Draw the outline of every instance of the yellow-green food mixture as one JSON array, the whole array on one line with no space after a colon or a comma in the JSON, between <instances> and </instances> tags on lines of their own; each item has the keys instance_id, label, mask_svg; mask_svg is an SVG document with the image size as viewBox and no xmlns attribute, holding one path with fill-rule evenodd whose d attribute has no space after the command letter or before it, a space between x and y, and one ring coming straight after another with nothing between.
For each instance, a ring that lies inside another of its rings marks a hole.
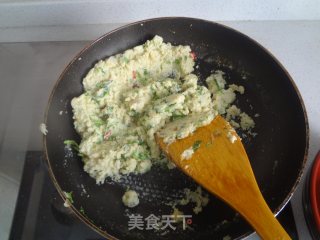
<instances>
[{"instance_id":1,"label":"yellow-green food mixture","mask_svg":"<svg viewBox=\"0 0 320 240\"><path fill-rule=\"evenodd\" d=\"M103 183L107 176L118 180L123 174L136 173L134 174L144 173L150 169L153 164L166 163L166 159L160 156L160 151L154 139L154 134L160 134L168 144L178 138L184 138L193 132L199 127L210 123L217 114L229 114L231 121L234 117L232 109L228 113L228 109L236 97L236 92L243 93L244 89L240 86L231 85L227 88L222 72L218 71L207 78L208 88L197 84L198 78L193 73L195 63L189 46L174 46L169 43L164 43L161 37L155 36L152 40L116 55L100 61L92 68L83 80L85 92L72 100L74 126L82 138L79 151L83 156L84 170L99 183ZM254 123L247 123L244 118L242 125L251 129Z\"/></svg>"}]
</instances>

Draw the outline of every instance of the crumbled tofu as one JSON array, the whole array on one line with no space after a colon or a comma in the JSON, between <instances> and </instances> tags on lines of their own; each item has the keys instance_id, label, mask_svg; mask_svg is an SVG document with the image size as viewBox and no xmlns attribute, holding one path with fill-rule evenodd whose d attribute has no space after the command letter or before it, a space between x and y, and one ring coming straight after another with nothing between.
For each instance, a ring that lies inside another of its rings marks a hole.
<instances>
[{"instance_id":1,"label":"crumbled tofu","mask_svg":"<svg viewBox=\"0 0 320 240\"><path fill-rule=\"evenodd\" d=\"M236 129L240 127L241 127L242 130L246 130L249 131L253 128L255 127L255 123L253 119L247 114L246 113L241 111L239 108L234 105L231 105L226 111L226 120L229 121L232 126ZM240 122L239 123L235 120L240 120Z\"/></svg>"},{"instance_id":2,"label":"crumbled tofu","mask_svg":"<svg viewBox=\"0 0 320 240\"><path fill-rule=\"evenodd\" d=\"M238 129L240 126L241 125L233 120L230 120L230 124L233 128Z\"/></svg>"},{"instance_id":3,"label":"crumbled tofu","mask_svg":"<svg viewBox=\"0 0 320 240\"><path fill-rule=\"evenodd\" d=\"M195 191L193 191L188 188L184 189L184 194L185 194L183 198L176 200L168 204L175 207L178 205L179 205L183 206L188 204L191 203L195 204L193 211L195 214L199 214L208 203L209 202L209 198L207 194L205 194L200 186L198 186Z\"/></svg>"},{"instance_id":4,"label":"crumbled tofu","mask_svg":"<svg viewBox=\"0 0 320 240\"><path fill-rule=\"evenodd\" d=\"M181 160L187 160L191 158L194 152L193 147L191 147L183 151L183 153L181 155Z\"/></svg>"},{"instance_id":5,"label":"crumbled tofu","mask_svg":"<svg viewBox=\"0 0 320 240\"><path fill-rule=\"evenodd\" d=\"M207 78L206 81L208 85L209 91L214 94L215 94L225 88L226 82L226 80L224 78L224 72L223 72L219 70L217 71L216 71Z\"/></svg>"},{"instance_id":6,"label":"crumbled tofu","mask_svg":"<svg viewBox=\"0 0 320 240\"><path fill-rule=\"evenodd\" d=\"M46 125L43 123L42 122L39 126L39 129L43 135L47 135L48 131Z\"/></svg>"},{"instance_id":7,"label":"crumbled tofu","mask_svg":"<svg viewBox=\"0 0 320 240\"><path fill-rule=\"evenodd\" d=\"M71 205L68 199L66 199L64 203L64 207L70 207Z\"/></svg>"},{"instance_id":8,"label":"crumbled tofu","mask_svg":"<svg viewBox=\"0 0 320 240\"><path fill-rule=\"evenodd\" d=\"M241 114L241 110L237 107L235 105L231 105L226 111L227 112L226 119L228 121L232 120L230 119L235 119L237 117Z\"/></svg>"},{"instance_id":9,"label":"crumbled tofu","mask_svg":"<svg viewBox=\"0 0 320 240\"><path fill-rule=\"evenodd\" d=\"M128 207L132 208L137 206L139 203L139 198L137 192L132 190L127 190L129 191L126 191L122 197L123 204Z\"/></svg>"},{"instance_id":10,"label":"crumbled tofu","mask_svg":"<svg viewBox=\"0 0 320 240\"><path fill-rule=\"evenodd\" d=\"M172 169L176 168L176 165L171 161L169 161L167 165L168 169Z\"/></svg>"},{"instance_id":11,"label":"crumbled tofu","mask_svg":"<svg viewBox=\"0 0 320 240\"><path fill-rule=\"evenodd\" d=\"M230 142L233 143L237 140L237 136L236 138L235 133L229 131L227 134L227 136Z\"/></svg>"},{"instance_id":12,"label":"crumbled tofu","mask_svg":"<svg viewBox=\"0 0 320 240\"><path fill-rule=\"evenodd\" d=\"M230 87L229 88L233 89L235 91L239 92L240 94L244 94L245 90L243 86L232 84L228 86Z\"/></svg>"},{"instance_id":13,"label":"crumbled tofu","mask_svg":"<svg viewBox=\"0 0 320 240\"><path fill-rule=\"evenodd\" d=\"M215 94L216 95L213 95L214 100L213 105L214 103L214 107L218 112L220 114L224 114L226 113L226 109L230 106L230 104L234 102L236 98L236 94L233 92L235 91L230 88L226 89L223 89Z\"/></svg>"},{"instance_id":14,"label":"crumbled tofu","mask_svg":"<svg viewBox=\"0 0 320 240\"><path fill-rule=\"evenodd\" d=\"M243 130L248 130L254 127L255 125L255 123L251 117L247 114L243 112L240 115L240 125Z\"/></svg>"}]
</instances>

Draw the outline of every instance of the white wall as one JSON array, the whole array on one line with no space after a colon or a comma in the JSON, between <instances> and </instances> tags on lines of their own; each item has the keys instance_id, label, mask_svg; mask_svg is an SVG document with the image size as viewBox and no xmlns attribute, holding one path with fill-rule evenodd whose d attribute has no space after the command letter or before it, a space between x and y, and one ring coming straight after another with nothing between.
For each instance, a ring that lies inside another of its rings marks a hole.
<instances>
[{"instance_id":1,"label":"white wall","mask_svg":"<svg viewBox=\"0 0 320 240\"><path fill-rule=\"evenodd\" d=\"M22 42L45 41L65 41L92 40L101 35L117 27L133 21L164 16L181 16L201 18L214 21L234 21L297 21L299 20L310 21L320 20L320 0L174 0L69 0L65 1L57 0L0 0L0 42Z\"/></svg>"},{"instance_id":2,"label":"white wall","mask_svg":"<svg viewBox=\"0 0 320 240\"><path fill-rule=\"evenodd\" d=\"M174 1L166 0L96 0L92 1L88 0L48 1L32 1L28 0L4 1L0 1L0 27L44 26L51 25L67 25L90 24L123 23L149 18L164 16L189 16L218 21L261 20L320 20L320 0L201 0L178 0Z\"/></svg>"}]
</instances>

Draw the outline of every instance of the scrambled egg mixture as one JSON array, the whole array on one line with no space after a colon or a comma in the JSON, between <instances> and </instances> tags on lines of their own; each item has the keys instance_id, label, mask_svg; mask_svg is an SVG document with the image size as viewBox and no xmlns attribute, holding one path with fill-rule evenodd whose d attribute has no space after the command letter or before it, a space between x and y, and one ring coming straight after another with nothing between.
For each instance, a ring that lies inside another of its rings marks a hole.
<instances>
[{"instance_id":1,"label":"scrambled egg mixture","mask_svg":"<svg viewBox=\"0 0 320 240\"><path fill-rule=\"evenodd\" d=\"M161 37L155 36L152 40L116 55L100 61L92 68L83 80L85 92L72 100L74 124L75 128L82 138L79 150L84 162L84 170L100 184L104 182L107 176L117 180L124 174L134 173L139 174L147 172L153 164L168 164L166 158L160 156L160 151L154 139L154 134L160 134L167 143L186 137L199 127L209 124L217 114L225 114L233 126L249 129L254 126L253 120L234 105L230 106L236 98L236 93L243 94L244 90L242 86L231 85L227 86L221 71L217 71L207 78L208 87L197 85L198 77L192 73L195 65L194 56L189 46L174 46L169 43L164 43ZM235 119L241 119L240 123L236 123Z\"/></svg>"}]
</instances>

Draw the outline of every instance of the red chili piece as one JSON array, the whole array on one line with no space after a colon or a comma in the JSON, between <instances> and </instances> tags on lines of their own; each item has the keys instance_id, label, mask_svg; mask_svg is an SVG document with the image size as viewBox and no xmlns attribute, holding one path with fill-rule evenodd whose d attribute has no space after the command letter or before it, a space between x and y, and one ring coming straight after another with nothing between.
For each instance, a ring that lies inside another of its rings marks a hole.
<instances>
[{"instance_id":1,"label":"red chili piece","mask_svg":"<svg viewBox=\"0 0 320 240\"><path fill-rule=\"evenodd\" d=\"M112 133L110 129L109 131L107 131L104 135L104 139L107 140L108 140Z\"/></svg>"},{"instance_id":2,"label":"red chili piece","mask_svg":"<svg viewBox=\"0 0 320 240\"><path fill-rule=\"evenodd\" d=\"M196 54L193 52L191 52L191 56L193 60L196 60Z\"/></svg>"}]
</instances>

